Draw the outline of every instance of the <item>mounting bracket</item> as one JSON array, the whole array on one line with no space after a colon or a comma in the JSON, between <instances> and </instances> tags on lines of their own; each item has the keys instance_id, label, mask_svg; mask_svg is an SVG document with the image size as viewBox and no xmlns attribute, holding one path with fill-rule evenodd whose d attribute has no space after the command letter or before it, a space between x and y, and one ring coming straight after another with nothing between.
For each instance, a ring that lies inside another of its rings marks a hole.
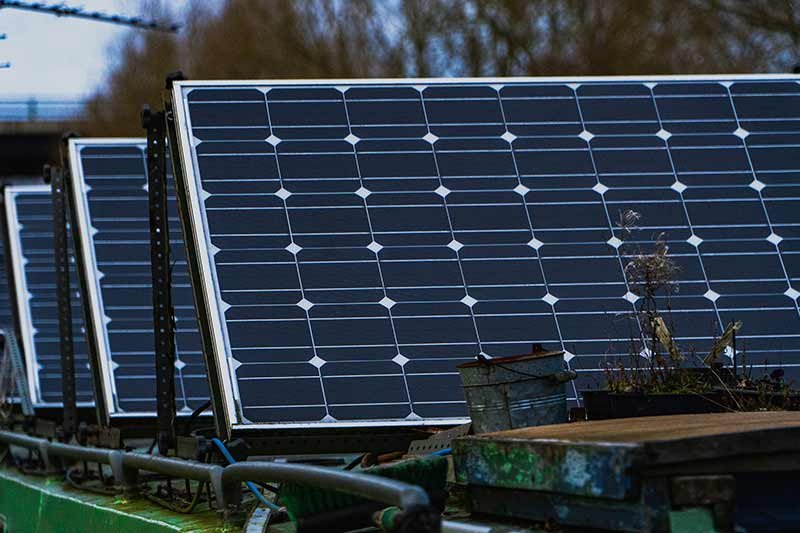
<instances>
[{"instance_id":1,"label":"mounting bracket","mask_svg":"<svg viewBox=\"0 0 800 533\"><path fill-rule=\"evenodd\" d=\"M141 116L143 128L147 130L147 164L150 228L151 254L152 288L156 367L157 431L158 452L165 456L176 443L175 360L176 362L174 314L171 298L171 274L167 190L166 132L164 112L152 112L145 106Z\"/></svg>"},{"instance_id":2,"label":"mounting bracket","mask_svg":"<svg viewBox=\"0 0 800 533\"><path fill-rule=\"evenodd\" d=\"M69 264L67 206L64 175L66 171L59 168L49 167L44 170L48 173L52 188L54 247L56 279L56 289L60 340L62 397L63 407L62 438L66 443L77 431L78 421L74 353L74 340L73 336L71 294L69 274L70 269Z\"/></svg>"},{"instance_id":3,"label":"mounting bracket","mask_svg":"<svg viewBox=\"0 0 800 533\"><path fill-rule=\"evenodd\" d=\"M13 326L2 326L0 329L0 334L3 338L3 351L4 357L8 358L11 365L11 369L22 412L27 421L32 423L35 414L27 383L27 378L24 369L24 364Z\"/></svg>"}]
</instances>

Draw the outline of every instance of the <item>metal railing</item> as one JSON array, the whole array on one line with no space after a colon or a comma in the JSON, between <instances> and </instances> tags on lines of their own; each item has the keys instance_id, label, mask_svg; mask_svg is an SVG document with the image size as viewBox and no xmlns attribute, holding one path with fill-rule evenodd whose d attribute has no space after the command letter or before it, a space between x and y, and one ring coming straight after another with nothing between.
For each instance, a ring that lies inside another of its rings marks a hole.
<instances>
[{"instance_id":1,"label":"metal railing","mask_svg":"<svg viewBox=\"0 0 800 533\"><path fill-rule=\"evenodd\" d=\"M84 112L86 102L78 99L37 97L0 97L0 122L64 122L80 120Z\"/></svg>"},{"instance_id":2,"label":"metal railing","mask_svg":"<svg viewBox=\"0 0 800 533\"><path fill-rule=\"evenodd\" d=\"M91 462L110 466L115 482L125 490L130 492L137 491L140 471L210 483L214 491L217 507L224 511L237 508L241 502L241 484L245 481L262 481L295 482L345 493L399 508L403 513L434 513L427 493L421 487L383 477L309 465L271 462L242 462L224 467L219 465L133 452L105 449L53 442L14 431L0 430L0 442L35 451L47 471L56 472L61 470L61 459Z\"/></svg>"}]
</instances>

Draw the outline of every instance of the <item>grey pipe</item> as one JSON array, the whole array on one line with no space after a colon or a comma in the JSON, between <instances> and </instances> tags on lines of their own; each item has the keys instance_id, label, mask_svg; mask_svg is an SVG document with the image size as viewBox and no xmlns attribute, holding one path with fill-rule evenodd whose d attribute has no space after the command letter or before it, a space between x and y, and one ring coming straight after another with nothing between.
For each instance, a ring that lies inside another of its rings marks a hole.
<instances>
[{"instance_id":1,"label":"grey pipe","mask_svg":"<svg viewBox=\"0 0 800 533\"><path fill-rule=\"evenodd\" d=\"M56 442L49 442L47 448L49 456L58 456L82 461L93 462L104 464L110 464L110 454L113 453L112 450L74 445L67 444Z\"/></svg>"},{"instance_id":2,"label":"grey pipe","mask_svg":"<svg viewBox=\"0 0 800 533\"><path fill-rule=\"evenodd\" d=\"M11 431L0 430L0 439L8 444L30 449L34 449L38 451L41 460L44 464L46 470L50 471L52 466L49 459L48 448L50 443L47 440L34 437L24 434Z\"/></svg>"},{"instance_id":3,"label":"grey pipe","mask_svg":"<svg viewBox=\"0 0 800 533\"><path fill-rule=\"evenodd\" d=\"M427 493L421 487L373 475L360 474L316 466L270 462L243 462L223 467L216 465L133 452L126 452L59 443L11 431L0 430L0 440L9 444L39 451L44 462L49 465L48 455L101 463L111 465L117 482L129 488L136 481L138 470L153 472L177 477L209 482L215 490L220 507L225 508L238 502L241 495L239 484L243 481L291 481L342 492L398 507L406 511L428 507L430 503Z\"/></svg>"},{"instance_id":4,"label":"grey pipe","mask_svg":"<svg viewBox=\"0 0 800 533\"><path fill-rule=\"evenodd\" d=\"M111 450L54 442L50 442L45 439L35 437L20 433L10 431L0 430L0 439L8 444L31 449L35 449L47 456L54 456L70 458L75 460L95 462L105 464L109 464L109 457Z\"/></svg>"},{"instance_id":5,"label":"grey pipe","mask_svg":"<svg viewBox=\"0 0 800 533\"><path fill-rule=\"evenodd\" d=\"M135 468L140 470L159 473L201 481L211 481L212 478L211 473L216 468L222 468L220 466L203 463L135 452L122 453L122 462L124 467L129 468Z\"/></svg>"},{"instance_id":6,"label":"grey pipe","mask_svg":"<svg viewBox=\"0 0 800 533\"><path fill-rule=\"evenodd\" d=\"M0 440L12 445L34 449L38 448L43 439L16 432L4 430L0 430Z\"/></svg>"},{"instance_id":7,"label":"grey pipe","mask_svg":"<svg viewBox=\"0 0 800 533\"><path fill-rule=\"evenodd\" d=\"M360 474L334 469L308 465L271 462L241 462L225 467L222 473L222 484L226 494L231 494L236 486L243 481L288 481L302 483L331 490L336 490L375 501L399 507L405 510L429 506L430 502L427 493L421 487L373 475Z\"/></svg>"}]
</instances>

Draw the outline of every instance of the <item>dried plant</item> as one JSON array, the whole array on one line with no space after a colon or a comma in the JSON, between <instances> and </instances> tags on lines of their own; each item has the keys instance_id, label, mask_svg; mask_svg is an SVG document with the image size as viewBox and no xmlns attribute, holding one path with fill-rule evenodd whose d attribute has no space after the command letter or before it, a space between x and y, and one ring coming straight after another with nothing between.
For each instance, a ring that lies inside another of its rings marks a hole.
<instances>
[{"instance_id":1,"label":"dried plant","mask_svg":"<svg viewBox=\"0 0 800 533\"><path fill-rule=\"evenodd\" d=\"M669 255L666 233L657 234L651 249L645 250L632 243L632 237L641 229L637 226L643 215L633 210L620 211L617 227L626 249L632 247L633 251L625 254L627 261L623 269L629 290L640 298L631 316L638 324L641 335L638 339L631 335L629 361L617 360L604 368L608 390L617 393L674 393L703 394L712 391L721 391L725 393L724 407L735 410L749 410L800 407L800 401L792 392L791 384L784 381L782 369L757 379L750 378L753 369L748 367L743 349L740 374L736 365L736 336L743 324L735 320L728 324L720 336L715 338L705 357L701 357L693 350L685 353L677 343L667 319L671 314L670 296L678 291L679 267ZM730 350L734 364L732 368L724 368L720 360L722 355Z\"/></svg>"},{"instance_id":2,"label":"dried plant","mask_svg":"<svg viewBox=\"0 0 800 533\"><path fill-rule=\"evenodd\" d=\"M639 229L637 225L636 225L641 218L641 214L635 211L629 209L629 210L620 211L618 220L616 222L617 227L621 230L624 238L631 235L634 231Z\"/></svg>"},{"instance_id":3,"label":"dried plant","mask_svg":"<svg viewBox=\"0 0 800 533\"><path fill-rule=\"evenodd\" d=\"M646 300L654 300L660 293L673 294L677 289L677 277L680 269L668 254L668 247L665 234L661 233L657 237L651 251L634 255L624 267L624 273L631 291Z\"/></svg>"},{"instance_id":4,"label":"dried plant","mask_svg":"<svg viewBox=\"0 0 800 533\"><path fill-rule=\"evenodd\" d=\"M680 270L676 262L670 257L666 234L661 232L654 238L652 246L647 250L632 242L635 235L641 230L638 225L642 218L642 214L632 210L620 211L617 226L625 247L627 262L624 266L624 273L629 290L640 298L632 315L638 324L639 339L631 339L632 348L627 368L624 361L618 361L606 367L606 377L609 389L616 392L640 392L645 393L707 391L719 382L712 375L694 372L686 363L690 361L703 367L703 363L693 351L687 354L682 351L673 335L667 319L671 316L670 296L678 291L678 277ZM722 341L731 343L731 336L724 336L711 350L715 355L725 349Z\"/></svg>"}]
</instances>

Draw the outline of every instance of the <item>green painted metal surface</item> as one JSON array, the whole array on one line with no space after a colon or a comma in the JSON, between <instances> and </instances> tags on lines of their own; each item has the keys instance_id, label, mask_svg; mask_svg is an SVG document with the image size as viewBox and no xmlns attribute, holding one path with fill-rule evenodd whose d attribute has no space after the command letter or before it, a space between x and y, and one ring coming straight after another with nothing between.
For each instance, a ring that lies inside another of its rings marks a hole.
<instances>
[{"instance_id":1,"label":"green painted metal surface","mask_svg":"<svg viewBox=\"0 0 800 533\"><path fill-rule=\"evenodd\" d=\"M670 517L671 533L715 533L719 530L715 527L713 516L710 510L706 508L699 507L697 508L689 508L671 512Z\"/></svg>"},{"instance_id":2,"label":"green painted metal surface","mask_svg":"<svg viewBox=\"0 0 800 533\"><path fill-rule=\"evenodd\" d=\"M65 485L62 479L24 475L6 468L0 468L0 513L7 533L47 532L74 533L99 532L128 533L193 532L207 533L240 530L232 528L225 530L215 512L207 511L184 515L163 509L146 500L118 498L80 491Z\"/></svg>"},{"instance_id":3,"label":"green painted metal surface","mask_svg":"<svg viewBox=\"0 0 800 533\"><path fill-rule=\"evenodd\" d=\"M7 468L0 468L0 515L5 526L4 533L50 532L77 533L97 532L126 533L184 532L215 533L241 531L241 526L224 528L214 512L208 511L184 515L165 510L144 499L127 499L104 496L77 490L65 485L61 478L48 478L26 475ZM715 533L712 515L707 509L695 508L670 512L671 531L675 533ZM502 526L488 522L471 520L461 506L449 509L448 518L464 523L489 527L492 532L523 531L534 533L540 530L516 527ZM276 533L294 533L294 527L291 521L271 526L269 531Z\"/></svg>"},{"instance_id":4,"label":"green painted metal surface","mask_svg":"<svg viewBox=\"0 0 800 533\"><path fill-rule=\"evenodd\" d=\"M607 445L600 444L590 445L569 442L499 438L479 435L457 439L453 442L453 457L457 482L464 484L526 490L549 491L582 496L624 499L636 496L637 488L631 476L634 466L641 461L641 450L639 446L625 444Z\"/></svg>"}]
</instances>

